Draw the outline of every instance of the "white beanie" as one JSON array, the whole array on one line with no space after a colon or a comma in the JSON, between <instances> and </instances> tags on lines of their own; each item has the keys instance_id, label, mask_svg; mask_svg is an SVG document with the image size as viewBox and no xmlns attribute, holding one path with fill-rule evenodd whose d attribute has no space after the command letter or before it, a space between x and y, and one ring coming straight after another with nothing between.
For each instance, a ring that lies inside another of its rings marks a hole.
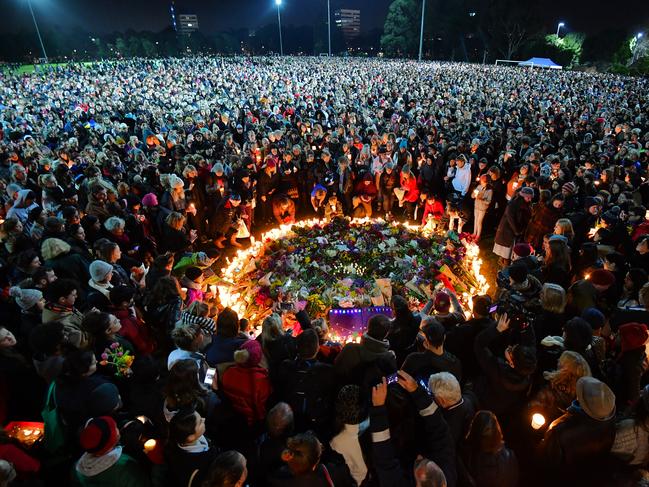
<instances>
[{"instance_id":1,"label":"white beanie","mask_svg":"<svg viewBox=\"0 0 649 487\"><path fill-rule=\"evenodd\" d=\"M42 292L40 290L32 289L23 289L19 287L15 286L10 288L9 293L14 299L16 303L21 309L26 311L30 309L35 306L37 302L41 300L43 296Z\"/></svg>"},{"instance_id":2,"label":"white beanie","mask_svg":"<svg viewBox=\"0 0 649 487\"><path fill-rule=\"evenodd\" d=\"M113 266L105 261L99 260L94 260L90 265L89 270L92 280L96 282L100 282L104 280L109 273L113 270Z\"/></svg>"}]
</instances>

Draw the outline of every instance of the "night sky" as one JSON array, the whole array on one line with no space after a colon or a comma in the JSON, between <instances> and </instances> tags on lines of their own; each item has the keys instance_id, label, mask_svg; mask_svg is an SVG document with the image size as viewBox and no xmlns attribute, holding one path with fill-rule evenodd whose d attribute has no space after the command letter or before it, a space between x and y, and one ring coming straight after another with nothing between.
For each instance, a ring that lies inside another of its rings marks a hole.
<instances>
[{"instance_id":1,"label":"night sky","mask_svg":"<svg viewBox=\"0 0 649 487\"><path fill-rule=\"evenodd\" d=\"M163 30L169 23L168 9L170 1L163 0L31 0L39 21L43 26L82 27L92 32L102 33L128 30ZM607 0L542 0L544 17L538 21L550 27L560 20L565 22L568 29L591 33L610 28L640 29L649 27L649 0L625 0L621 5ZM206 34L238 28L254 28L275 21L276 15L274 0L176 0L177 12L198 14L200 30ZM326 0L285 0L282 9L282 21L287 25L313 25L321 15L325 21ZM382 26L391 0L331 0L331 10L339 7L360 8L363 32ZM1 0L3 17L0 29L11 32L32 27L26 0ZM519 0L535 2L539 0Z\"/></svg>"}]
</instances>

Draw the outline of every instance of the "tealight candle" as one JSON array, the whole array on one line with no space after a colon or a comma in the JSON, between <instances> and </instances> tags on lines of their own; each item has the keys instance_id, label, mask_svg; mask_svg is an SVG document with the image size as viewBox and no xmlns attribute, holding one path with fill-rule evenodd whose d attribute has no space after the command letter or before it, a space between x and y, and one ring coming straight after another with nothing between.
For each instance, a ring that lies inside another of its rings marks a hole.
<instances>
[{"instance_id":1,"label":"tealight candle","mask_svg":"<svg viewBox=\"0 0 649 487\"><path fill-rule=\"evenodd\" d=\"M144 450L146 453L150 452L154 449L155 449L157 443L155 439L148 439L144 444Z\"/></svg>"},{"instance_id":2,"label":"tealight candle","mask_svg":"<svg viewBox=\"0 0 649 487\"><path fill-rule=\"evenodd\" d=\"M532 419L531 424L532 428L536 430L540 429L545 423L546 422L545 418L542 414L538 413L536 413L532 415Z\"/></svg>"}]
</instances>

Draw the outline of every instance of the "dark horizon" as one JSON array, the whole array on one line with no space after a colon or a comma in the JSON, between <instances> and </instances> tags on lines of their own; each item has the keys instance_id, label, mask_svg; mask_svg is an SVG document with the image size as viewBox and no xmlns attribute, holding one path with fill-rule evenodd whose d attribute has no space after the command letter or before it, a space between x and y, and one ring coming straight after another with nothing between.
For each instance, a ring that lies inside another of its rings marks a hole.
<instances>
[{"instance_id":1,"label":"dark horizon","mask_svg":"<svg viewBox=\"0 0 649 487\"><path fill-rule=\"evenodd\" d=\"M79 28L97 34L128 31L161 31L169 26L169 6L172 2L165 0L98 0L91 2L84 0L31 0L40 27L45 30L56 27L67 28ZM607 0L542 0L544 16L537 21L548 28L560 21L566 23L565 32L576 31L592 33L615 28L633 30L649 25L649 2L645 0L628 0L623 8L612 8ZM177 13L198 14L200 31L208 35L220 32L241 29L253 29L275 22L277 18L274 0L219 0L217 5L197 0L176 0ZM282 11L282 21L284 25L303 26L326 22L326 0L283 0ZM361 29L364 34L376 28L382 29L391 0L331 0L332 18L335 8L357 8L361 10ZM3 12L5 17L0 31L13 33L34 28L26 0L6 0ZM435 8L435 0L428 0L428 8ZM534 0L520 0L531 4Z\"/></svg>"}]
</instances>

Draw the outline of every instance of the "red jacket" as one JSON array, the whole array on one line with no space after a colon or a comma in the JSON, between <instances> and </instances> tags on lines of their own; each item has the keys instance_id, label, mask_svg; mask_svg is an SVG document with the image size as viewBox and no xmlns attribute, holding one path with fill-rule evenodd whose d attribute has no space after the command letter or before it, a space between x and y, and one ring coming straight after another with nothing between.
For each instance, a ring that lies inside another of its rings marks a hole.
<instances>
[{"instance_id":1,"label":"red jacket","mask_svg":"<svg viewBox=\"0 0 649 487\"><path fill-rule=\"evenodd\" d=\"M416 203L419 198L419 191L416 179L412 176L407 179L407 182L405 178L401 177L401 186L406 192L404 196L404 201L412 203Z\"/></svg>"},{"instance_id":2,"label":"red jacket","mask_svg":"<svg viewBox=\"0 0 649 487\"><path fill-rule=\"evenodd\" d=\"M444 208L441 202L437 200L433 200L433 204L429 204L428 201L425 203L423 216L422 220L422 224L426 225L428 215L432 214L435 220L441 219L444 214Z\"/></svg>"},{"instance_id":3,"label":"red jacket","mask_svg":"<svg viewBox=\"0 0 649 487\"><path fill-rule=\"evenodd\" d=\"M145 355L151 354L156 348L155 342L149 332L149 329L143 321L131 314L130 310L122 310L121 309L111 311L120 321L122 328L117 333L128 340L135 348L137 353Z\"/></svg>"},{"instance_id":4,"label":"red jacket","mask_svg":"<svg viewBox=\"0 0 649 487\"><path fill-rule=\"evenodd\" d=\"M222 391L230 400L234 409L240 414L245 417L249 425L264 420L266 415L266 404L272 391L270 379L266 369L259 367L244 367L239 365L235 365L227 369L223 375L222 380Z\"/></svg>"},{"instance_id":5,"label":"red jacket","mask_svg":"<svg viewBox=\"0 0 649 487\"><path fill-rule=\"evenodd\" d=\"M28 475L38 473L40 470L40 462L28 454L18 447L10 443L0 444L0 459L2 459L12 463L17 473L19 479L24 478Z\"/></svg>"}]
</instances>

